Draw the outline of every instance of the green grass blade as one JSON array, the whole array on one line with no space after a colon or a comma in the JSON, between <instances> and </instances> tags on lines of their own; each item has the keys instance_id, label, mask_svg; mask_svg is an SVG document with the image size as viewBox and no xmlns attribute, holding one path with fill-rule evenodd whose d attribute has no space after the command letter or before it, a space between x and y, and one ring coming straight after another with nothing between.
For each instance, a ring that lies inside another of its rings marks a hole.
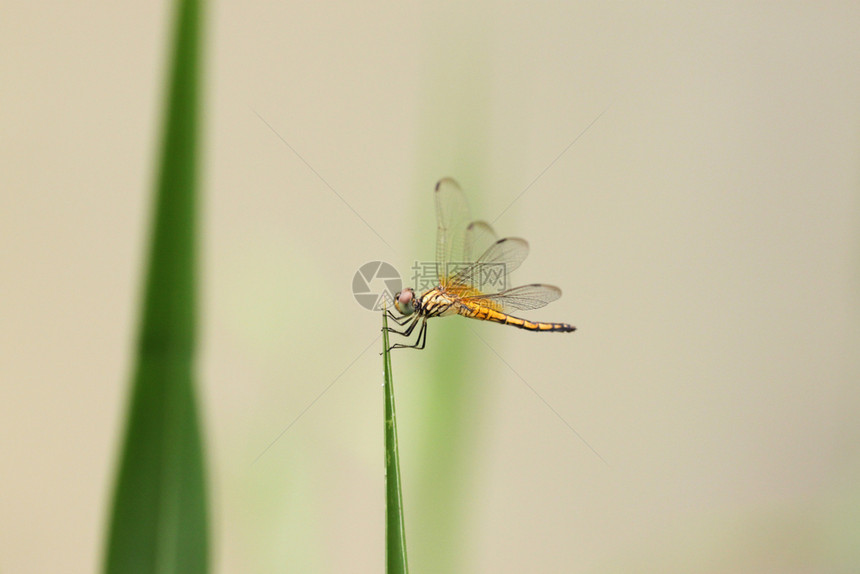
<instances>
[{"instance_id":1,"label":"green grass blade","mask_svg":"<svg viewBox=\"0 0 860 574\"><path fill-rule=\"evenodd\" d=\"M386 485L386 573L391 574L408 574L405 533L397 435L395 404L388 332L387 315L383 311L383 349L384 383L385 451L386 469L385 477Z\"/></svg>"},{"instance_id":2,"label":"green grass blade","mask_svg":"<svg viewBox=\"0 0 860 574\"><path fill-rule=\"evenodd\" d=\"M193 380L196 323L195 262L197 164L200 68L200 1L179 0L158 172L144 296L129 407L111 513L104 569L105 573L205 573L208 569L208 526L202 445Z\"/></svg>"}]
</instances>

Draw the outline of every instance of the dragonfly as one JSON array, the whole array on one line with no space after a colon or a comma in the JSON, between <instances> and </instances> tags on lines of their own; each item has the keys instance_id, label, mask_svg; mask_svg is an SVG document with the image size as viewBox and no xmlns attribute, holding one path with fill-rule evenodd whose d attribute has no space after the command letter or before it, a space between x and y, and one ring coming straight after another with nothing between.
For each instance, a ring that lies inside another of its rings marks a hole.
<instances>
[{"instance_id":1,"label":"dragonfly","mask_svg":"<svg viewBox=\"0 0 860 574\"><path fill-rule=\"evenodd\" d=\"M566 323L532 321L511 315L508 311L537 309L560 298L562 293L558 287L542 284L531 284L499 290L499 286L508 286L510 273L518 268L528 255L529 247L525 239L513 237L498 239L490 224L484 221L471 221L470 213L464 193L454 179L444 178L437 183L434 190L437 224L436 262L435 268L436 285L417 296L413 288L406 288L397 293L393 302L398 315L387 309L388 316L404 330L388 327L390 332L409 338L420 324L414 344L399 343L389 347L423 349L426 343L427 319L458 314L468 318L493 322L538 332L573 332L577 328Z\"/></svg>"}]
</instances>

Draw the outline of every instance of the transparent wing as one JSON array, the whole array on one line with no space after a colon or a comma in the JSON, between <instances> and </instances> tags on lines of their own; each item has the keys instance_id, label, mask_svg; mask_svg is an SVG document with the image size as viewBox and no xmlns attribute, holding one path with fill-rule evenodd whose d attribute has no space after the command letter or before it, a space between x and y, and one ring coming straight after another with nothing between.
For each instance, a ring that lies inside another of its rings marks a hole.
<instances>
[{"instance_id":1,"label":"transparent wing","mask_svg":"<svg viewBox=\"0 0 860 574\"><path fill-rule=\"evenodd\" d=\"M519 310L529 310L541 308L547 304L560 298L562 293L558 287L540 284L530 284L509 289L493 294L476 294L461 298L465 302L485 306L499 311L512 309Z\"/></svg>"},{"instance_id":2,"label":"transparent wing","mask_svg":"<svg viewBox=\"0 0 860 574\"><path fill-rule=\"evenodd\" d=\"M498 239L490 224L484 221L474 221L469 223L466 230L463 261L469 263L474 262L492 246Z\"/></svg>"},{"instance_id":3,"label":"transparent wing","mask_svg":"<svg viewBox=\"0 0 860 574\"><path fill-rule=\"evenodd\" d=\"M465 240L467 226L471 218L466 198L456 181L450 178L444 178L437 183L435 189L435 198L437 222L437 237L436 266L437 276L441 285L446 285L448 278L452 273L453 264L463 265Z\"/></svg>"},{"instance_id":4,"label":"transparent wing","mask_svg":"<svg viewBox=\"0 0 860 574\"><path fill-rule=\"evenodd\" d=\"M527 257L529 250L529 246L526 240L520 238L513 237L509 238L505 238L495 241L474 263L488 265L493 264L504 265L508 274L517 269Z\"/></svg>"},{"instance_id":5,"label":"transparent wing","mask_svg":"<svg viewBox=\"0 0 860 574\"><path fill-rule=\"evenodd\" d=\"M448 279L446 285L456 286L462 289L474 289L479 292L486 293L501 291L508 287L510 273L519 267L528 255L529 248L527 242L520 238L505 238L496 241L473 263L464 267Z\"/></svg>"}]
</instances>

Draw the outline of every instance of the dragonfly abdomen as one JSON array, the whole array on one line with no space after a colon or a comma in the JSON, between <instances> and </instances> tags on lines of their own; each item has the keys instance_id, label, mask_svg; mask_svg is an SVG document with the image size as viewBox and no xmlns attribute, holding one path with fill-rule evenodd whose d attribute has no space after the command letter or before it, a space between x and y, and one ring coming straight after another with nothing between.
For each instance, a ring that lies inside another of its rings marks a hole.
<instances>
[{"instance_id":1,"label":"dragonfly abdomen","mask_svg":"<svg viewBox=\"0 0 860 574\"><path fill-rule=\"evenodd\" d=\"M490 321L532 331L563 332L571 332L577 330L574 326L564 323L540 322L533 322L504 313L485 307L475 307L464 305L460 305L458 309L458 313L466 317L482 320Z\"/></svg>"}]
</instances>

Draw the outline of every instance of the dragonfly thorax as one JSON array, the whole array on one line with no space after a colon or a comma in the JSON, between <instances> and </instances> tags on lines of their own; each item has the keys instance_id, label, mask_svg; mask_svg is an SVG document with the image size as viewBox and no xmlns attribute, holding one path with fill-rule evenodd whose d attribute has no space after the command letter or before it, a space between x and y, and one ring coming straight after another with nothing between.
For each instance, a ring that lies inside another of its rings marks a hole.
<instances>
[{"instance_id":1,"label":"dragonfly thorax","mask_svg":"<svg viewBox=\"0 0 860 574\"><path fill-rule=\"evenodd\" d=\"M445 290L443 286L437 286L436 288L428 290L419 297L418 306L419 310L426 318L450 315L457 312L457 306L455 300Z\"/></svg>"}]
</instances>

